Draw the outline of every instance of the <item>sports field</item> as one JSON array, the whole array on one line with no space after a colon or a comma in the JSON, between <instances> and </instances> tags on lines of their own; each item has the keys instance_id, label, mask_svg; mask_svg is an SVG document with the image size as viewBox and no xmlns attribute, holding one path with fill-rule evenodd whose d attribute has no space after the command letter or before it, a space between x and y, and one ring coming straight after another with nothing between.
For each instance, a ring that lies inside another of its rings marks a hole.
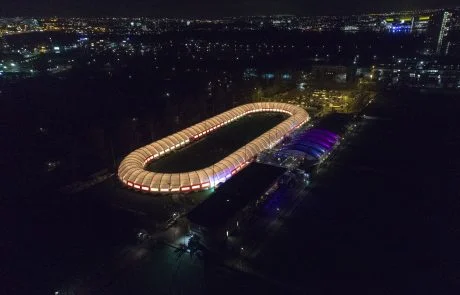
<instances>
[{"instance_id":1,"label":"sports field","mask_svg":"<svg viewBox=\"0 0 460 295\"><path fill-rule=\"evenodd\" d=\"M198 141L157 160L152 161L146 168L146 170L164 173L176 173L196 170L207 167L219 161L239 148L275 126L287 118L287 114L279 113L266 112L268 113L257 113L245 116L234 122L217 130Z\"/></svg>"}]
</instances>

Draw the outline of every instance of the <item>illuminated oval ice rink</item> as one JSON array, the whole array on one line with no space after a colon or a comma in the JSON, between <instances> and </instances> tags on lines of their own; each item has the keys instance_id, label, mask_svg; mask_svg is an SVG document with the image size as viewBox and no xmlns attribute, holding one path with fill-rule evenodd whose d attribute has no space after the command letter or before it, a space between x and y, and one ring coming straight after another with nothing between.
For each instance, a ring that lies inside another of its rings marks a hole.
<instances>
[{"instance_id":1,"label":"illuminated oval ice rink","mask_svg":"<svg viewBox=\"0 0 460 295\"><path fill-rule=\"evenodd\" d=\"M219 183L224 182L246 166L261 152L275 145L288 134L309 120L309 114L302 108L291 104L271 102L260 102L241 105L161 139L133 151L122 160L118 170L118 176L124 185L140 191L151 193L171 193L197 191L211 188ZM258 112L274 112L287 113L289 117L277 125L214 164L205 168L193 171L186 171L179 173L162 173L145 170L147 163L166 156L173 151L186 146L214 131L244 116Z\"/></svg>"}]
</instances>

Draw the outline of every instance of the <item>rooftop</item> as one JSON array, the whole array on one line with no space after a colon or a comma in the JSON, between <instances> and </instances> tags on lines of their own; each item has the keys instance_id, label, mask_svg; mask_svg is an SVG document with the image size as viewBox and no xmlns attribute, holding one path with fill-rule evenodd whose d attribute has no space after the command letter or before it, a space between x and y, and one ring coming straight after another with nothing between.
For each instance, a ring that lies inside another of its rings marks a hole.
<instances>
[{"instance_id":1,"label":"rooftop","mask_svg":"<svg viewBox=\"0 0 460 295\"><path fill-rule=\"evenodd\" d=\"M188 214L189 221L202 226L211 227L217 227L225 224L227 220L231 218L240 210L266 192L272 183L287 170L282 168L254 162L220 186L216 190L209 198L200 204Z\"/></svg>"}]
</instances>

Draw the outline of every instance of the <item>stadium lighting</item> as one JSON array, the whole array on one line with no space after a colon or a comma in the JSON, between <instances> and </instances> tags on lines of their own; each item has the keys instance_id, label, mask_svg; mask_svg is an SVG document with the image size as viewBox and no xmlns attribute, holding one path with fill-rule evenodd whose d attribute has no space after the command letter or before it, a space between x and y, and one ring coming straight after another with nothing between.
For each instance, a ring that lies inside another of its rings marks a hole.
<instances>
[{"instance_id":1,"label":"stadium lighting","mask_svg":"<svg viewBox=\"0 0 460 295\"><path fill-rule=\"evenodd\" d=\"M239 106L188 128L151 143L132 152L123 159L118 169L118 178L126 185L137 190L154 193L167 193L205 190L224 182L249 164L256 155L267 149L266 142L272 142L271 146L281 141L282 138L309 120L309 115L304 109L298 106L284 103L270 102L260 102ZM151 160L160 158L179 146L185 146L197 139L208 135L211 131L254 112L276 112L287 113L290 117L218 162L199 170L180 173L161 173L148 171L144 168ZM213 127L208 126L209 122L213 122ZM239 159L245 159L242 164Z\"/></svg>"}]
</instances>

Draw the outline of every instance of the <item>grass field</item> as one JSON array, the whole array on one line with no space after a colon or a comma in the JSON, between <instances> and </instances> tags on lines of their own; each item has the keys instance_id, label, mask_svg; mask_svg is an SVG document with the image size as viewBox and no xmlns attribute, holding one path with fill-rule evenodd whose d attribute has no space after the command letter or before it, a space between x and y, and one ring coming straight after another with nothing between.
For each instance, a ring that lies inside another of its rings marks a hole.
<instances>
[{"instance_id":1,"label":"grass field","mask_svg":"<svg viewBox=\"0 0 460 295\"><path fill-rule=\"evenodd\" d=\"M171 173L183 172L196 170L210 166L254 139L258 136L272 128L287 118L287 115L279 113L257 113L243 117L236 121L218 130L214 133L210 134L201 140L171 154L150 163L145 169L156 172Z\"/></svg>"}]
</instances>

